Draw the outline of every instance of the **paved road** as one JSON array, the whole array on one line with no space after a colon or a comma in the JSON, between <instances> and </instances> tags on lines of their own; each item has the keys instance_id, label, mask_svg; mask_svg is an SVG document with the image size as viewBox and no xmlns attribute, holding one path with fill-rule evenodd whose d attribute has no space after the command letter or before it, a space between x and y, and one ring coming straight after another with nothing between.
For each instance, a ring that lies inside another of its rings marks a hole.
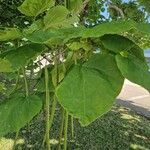
<instances>
[{"instance_id":1,"label":"paved road","mask_svg":"<svg viewBox=\"0 0 150 150\"><path fill-rule=\"evenodd\" d=\"M147 117L150 118L150 93L148 91L141 87L137 85L130 82L131 81L126 80L124 85L122 91L118 97L117 102L117 103L130 108L138 113Z\"/></svg>"}]
</instances>

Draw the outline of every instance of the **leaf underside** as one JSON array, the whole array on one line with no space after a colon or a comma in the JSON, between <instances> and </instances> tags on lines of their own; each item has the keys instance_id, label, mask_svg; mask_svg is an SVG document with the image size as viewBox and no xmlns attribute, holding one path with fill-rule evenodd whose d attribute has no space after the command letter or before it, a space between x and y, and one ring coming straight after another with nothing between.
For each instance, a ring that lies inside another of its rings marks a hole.
<instances>
[{"instance_id":1,"label":"leaf underside","mask_svg":"<svg viewBox=\"0 0 150 150\"><path fill-rule=\"evenodd\" d=\"M89 61L82 66L75 66L68 74L61 84L58 86L57 91L57 96L59 101L64 108L75 117L77 117L82 125L85 126L89 124L94 121L94 120L108 111L109 111L114 102L116 97L119 93L122 87L124 79L121 74L117 67L114 56L109 55L95 54L94 56L89 59Z\"/></svg>"},{"instance_id":2,"label":"leaf underside","mask_svg":"<svg viewBox=\"0 0 150 150\"><path fill-rule=\"evenodd\" d=\"M149 68L146 63L146 62L141 61L141 60L136 57L132 55L127 56L129 57L124 57L120 55L117 55L116 58L117 63L118 67L120 70L123 76L129 80L144 87L145 88L150 91L150 75Z\"/></svg>"}]
</instances>

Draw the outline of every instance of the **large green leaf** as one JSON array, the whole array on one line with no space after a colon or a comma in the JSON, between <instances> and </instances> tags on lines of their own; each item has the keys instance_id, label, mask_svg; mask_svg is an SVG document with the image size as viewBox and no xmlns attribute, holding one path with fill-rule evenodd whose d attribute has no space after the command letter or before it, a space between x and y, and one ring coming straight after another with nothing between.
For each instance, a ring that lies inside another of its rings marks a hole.
<instances>
[{"instance_id":1,"label":"large green leaf","mask_svg":"<svg viewBox=\"0 0 150 150\"><path fill-rule=\"evenodd\" d=\"M52 7L53 5L54 7L55 1L53 0L25 0L21 6L19 7L18 8L19 11L27 16L36 16L42 13L47 10L47 9Z\"/></svg>"},{"instance_id":2,"label":"large green leaf","mask_svg":"<svg viewBox=\"0 0 150 150\"><path fill-rule=\"evenodd\" d=\"M7 28L3 30L0 30L0 41L5 41L17 39L22 37L20 36L22 36L20 31L16 28Z\"/></svg>"},{"instance_id":3,"label":"large green leaf","mask_svg":"<svg viewBox=\"0 0 150 150\"><path fill-rule=\"evenodd\" d=\"M73 16L73 17L68 15L71 13L65 8L67 7L61 6L57 6L55 7L54 7L49 10L44 18L44 22L45 26L46 29L51 28L56 28L69 27L73 25L74 23L78 21L78 18Z\"/></svg>"},{"instance_id":4,"label":"large green leaf","mask_svg":"<svg viewBox=\"0 0 150 150\"><path fill-rule=\"evenodd\" d=\"M116 53L118 53L122 51L128 51L135 45L132 41L127 38L120 35L112 34L114 35L110 34L106 34L108 35L103 35L105 36L101 37L101 40L105 48L112 51Z\"/></svg>"},{"instance_id":5,"label":"large green leaf","mask_svg":"<svg viewBox=\"0 0 150 150\"><path fill-rule=\"evenodd\" d=\"M123 52L126 56L126 53L129 53L136 56L138 58L144 61L145 61L144 54L143 50L132 41L130 40L126 37L120 35L112 34L109 34L102 36L101 39L102 42L104 47L107 49L116 53L122 53L123 55Z\"/></svg>"},{"instance_id":6,"label":"large green leaf","mask_svg":"<svg viewBox=\"0 0 150 150\"><path fill-rule=\"evenodd\" d=\"M72 28L60 29L56 29L40 30L36 31L30 34L25 35L25 37L34 43L42 43L40 44L44 43L57 44L61 45L68 41L69 40L75 38L82 37L83 33L85 29L86 28L79 27L76 27Z\"/></svg>"},{"instance_id":7,"label":"large green leaf","mask_svg":"<svg viewBox=\"0 0 150 150\"><path fill-rule=\"evenodd\" d=\"M1 58L0 61L1 66L0 67L0 72L8 72L15 71L27 65L30 60L38 55L44 50L44 46L43 45L35 44L29 44L24 46L23 46L16 49L11 50L7 52L1 54L0 57Z\"/></svg>"},{"instance_id":8,"label":"large green leaf","mask_svg":"<svg viewBox=\"0 0 150 150\"><path fill-rule=\"evenodd\" d=\"M126 32L134 28L135 28L133 22L127 21L121 21L119 22L114 22L101 24L93 28L75 27L64 29L52 29L42 30L38 30L30 34L25 35L26 38L35 43L45 43L49 41L49 42L56 43L56 42L53 41L57 41L57 44L59 43L62 44L63 42L67 42L69 40L74 38L78 38L83 37L83 38L94 37L100 37L106 34L120 34L124 32ZM59 23L61 24L60 21Z\"/></svg>"},{"instance_id":9,"label":"large green leaf","mask_svg":"<svg viewBox=\"0 0 150 150\"><path fill-rule=\"evenodd\" d=\"M148 90L150 91L150 72L147 70L149 69L146 63L132 55L128 55L127 57L124 57L120 55L117 55L116 58L117 64L124 77L133 82L142 86Z\"/></svg>"},{"instance_id":10,"label":"large green leaf","mask_svg":"<svg viewBox=\"0 0 150 150\"><path fill-rule=\"evenodd\" d=\"M87 38L88 37L100 37L106 34L121 34L121 33L130 31L131 29L135 29L136 27L134 22L132 21L111 21L113 22L109 22L98 25L90 29L89 29L86 31L85 32L83 36L83 37Z\"/></svg>"},{"instance_id":11,"label":"large green leaf","mask_svg":"<svg viewBox=\"0 0 150 150\"><path fill-rule=\"evenodd\" d=\"M3 136L10 132L15 132L19 130L21 128L26 125L26 123L30 122L34 116L38 114L42 107L42 102L39 97L35 96L35 95L27 97L27 98L24 97L19 94L17 95L15 95L11 98L5 102L1 104L0 105L0 136Z\"/></svg>"},{"instance_id":12,"label":"large green leaf","mask_svg":"<svg viewBox=\"0 0 150 150\"><path fill-rule=\"evenodd\" d=\"M58 87L56 93L59 101L62 106L70 113L75 117L77 117L82 125L84 126L89 124L97 118L105 113L110 110L110 109L114 102L116 97L119 93L123 84L123 80L124 80L120 72L117 67L114 56L109 55L95 54L82 66L77 65L68 73L66 77Z\"/></svg>"},{"instance_id":13,"label":"large green leaf","mask_svg":"<svg viewBox=\"0 0 150 150\"><path fill-rule=\"evenodd\" d=\"M122 81L124 80L122 75L121 74L121 73L118 68L115 60L115 56L110 54L94 54L83 66L85 67L94 69L98 71L105 76L107 76L107 80L110 82L113 89L117 94L118 96L118 91L119 93L122 86Z\"/></svg>"}]
</instances>

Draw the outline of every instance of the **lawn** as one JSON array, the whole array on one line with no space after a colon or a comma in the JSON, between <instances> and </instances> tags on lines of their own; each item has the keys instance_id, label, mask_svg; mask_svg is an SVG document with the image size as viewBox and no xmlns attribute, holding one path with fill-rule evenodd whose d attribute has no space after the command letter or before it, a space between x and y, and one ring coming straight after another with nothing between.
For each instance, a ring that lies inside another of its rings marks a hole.
<instances>
[{"instance_id":1,"label":"lawn","mask_svg":"<svg viewBox=\"0 0 150 150\"><path fill-rule=\"evenodd\" d=\"M136 114L132 111L126 108L119 106L114 106L111 111L102 117L98 119L89 126L84 128L80 126L76 120L74 124L75 128L75 137L73 140L71 137L71 130L69 133L68 146L68 150L150 150L150 119L140 116ZM44 131L43 127L44 125L44 118L42 113L30 123L30 126L23 128L20 132L19 138L17 142L18 144L16 150L43 150L41 145L43 137ZM60 118L59 117L60 111L58 107L56 114L55 119L51 133L51 143L54 147L51 149L56 149L58 145L58 136L59 132L58 130ZM0 140L0 150L10 150L13 144L14 134L10 134ZM69 128L70 131L70 125Z\"/></svg>"}]
</instances>

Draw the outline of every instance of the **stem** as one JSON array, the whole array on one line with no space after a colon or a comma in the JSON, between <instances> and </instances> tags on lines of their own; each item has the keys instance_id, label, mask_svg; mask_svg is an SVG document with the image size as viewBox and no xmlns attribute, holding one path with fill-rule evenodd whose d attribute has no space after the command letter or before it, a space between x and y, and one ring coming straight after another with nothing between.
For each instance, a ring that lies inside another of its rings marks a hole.
<instances>
[{"instance_id":1,"label":"stem","mask_svg":"<svg viewBox=\"0 0 150 150\"><path fill-rule=\"evenodd\" d=\"M67 9L67 0L64 0L64 5Z\"/></svg>"},{"instance_id":2,"label":"stem","mask_svg":"<svg viewBox=\"0 0 150 150\"><path fill-rule=\"evenodd\" d=\"M24 67L22 70L23 70L24 81L25 85L26 97L30 96L29 95L29 90L28 86L27 79L25 72L25 71Z\"/></svg>"},{"instance_id":3,"label":"stem","mask_svg":"<svg viewBox=\"0 0 150 150\"><path fill-rule=\"evenodd\" d=\"M68 112L66 110L65 121L64 134L64 150L67 150L67 138L68 124Z\"/></svg>"},{"instance_id":4,"label":"stem","mask_svg":"<svg viewBox=\"0 0 150 150\"><path fill-rule=\"evenodd\" d=\"M17 142L17 141L19 134L19 129L16 133L15 140L14 138L14 143L12 149L13 150L15 150Z\"/></svg>"},{"instance_id":5,"label":"stem","mask_svg":"<svg viewBox=\"0 0 150 150\"><path fill-rule=\"evenodd\" d=\"M64 125L65 112L64 108L62 112L62 117L60 130L59 135L59 141L58 150L61 150L61 143L63 131Z\"/></svg>"},{"instance_id":6,"label":"stem","mask_svg":"<svg viewBox=\"0 0 150 150\"><path fill-rule=\"evenodd\" d=\"M74 119L72 115L71 117L71 133L73 139L74 137Z\"/></svg>"},{"instance_id":7,"label":"stem","mask_svg":"<svg viewBox=\"0 0 150 150\"><path fill-rule=\"evenodd\" d=\"M45 86L46 90L46 103L45 101L46 109L46 139L47 149L50 150L50 140L49 136L50 126L50 119L49 114L50 110L49 105L50 105L49 101L50 97L49 92L49 86L48 85L49 81L48 83L49 79L48 70L45 66L45 84L46 88Z\"/></svg>"},{"instance_id":8,"label":"stem","mask_svg":"<svg viewBox=\"0 0 150 150\"><path fill-rule=\"evenodd\" d=\"M49 118L49 132L50 130L52 125L55 112L57 104L57 102L56 97L54 92L54 99L52 105L51 116ZM55 61L55 68L53 69L56 69L56 83L54 83L55 85L54 84L55 88L56 88L58 84L59 80L58 69L58 63L56 58ZM42 145L43 147L46 140L46 133L45 133ZM50 139L50 134L49 137ZM45 82L47 82L46 80Z\"/></svg>"},{"instance_id":9,"label":"stem","mask_svg":"<svg viewBox=\"0 0 150 150\"><path fill-rule=\"evenodd\" d=\"M19 75L19 70L18 73L15 84L14 88L12 90L9 94L9 96L15 92L18 86L20 74Z\"/></svg>"},{"instance_id":10,"label":"stem","mask_svg":"<svg viewBox=\"0 0 150 150\"><path fill-rule=\"evenodd\" d=\"M49 132L51 129L53 121L56 108L57 102L55 98L54 97L54 101L53 101L51 113L49 121ZM43 147L46 140L46 134L44 135L44 139L42 145Z\"/></svg>"},{"instance_id":11,"label":"stem","mask_svg":"<svg viewBox=\"0 0 150 150\"><path fill-rule=\"evenodd\" d=\"M56 108L57 104L56 96L54 96L54 99L52 105L52 109L51 107L52 111L51 109L50 123L50 130L53 122L53 121Z\"/></svg>"},{"instance_id":12,"label":"stem","mask_svg":"<svg viewBox=\"0 0 150 150\"><path fill-rule=\"evenodd\" d=\"M69 8L70 4L70 0L64 0L64 4L67 9Z\"/></svg>"},{"instance_id":13,"label":"stem","mask_svg":"<svg viewBox=\"0 0 150 150\"><path fill-rule=\"evenodd\" d=\"M29 95L29 91L27 79L25 72L25 69L23 67L22 72L23 70L23 74L25 86L26 97L30 96ZM28 121L27 125L27 129L28 133L30 131L29 127L30 129L29 123Z\"/></svg>"},{"instance_id":14,"label":"stem","mask_svg":"<svg viewBox=\"0 0 150 150\"><path fill-rule=\"evenodd\" d=\"M74 54L74 59L73 57L74 61L74 64L77 65L77 59L76 52L74 52L73 56Z\"/></svg>"}]
</instances>

